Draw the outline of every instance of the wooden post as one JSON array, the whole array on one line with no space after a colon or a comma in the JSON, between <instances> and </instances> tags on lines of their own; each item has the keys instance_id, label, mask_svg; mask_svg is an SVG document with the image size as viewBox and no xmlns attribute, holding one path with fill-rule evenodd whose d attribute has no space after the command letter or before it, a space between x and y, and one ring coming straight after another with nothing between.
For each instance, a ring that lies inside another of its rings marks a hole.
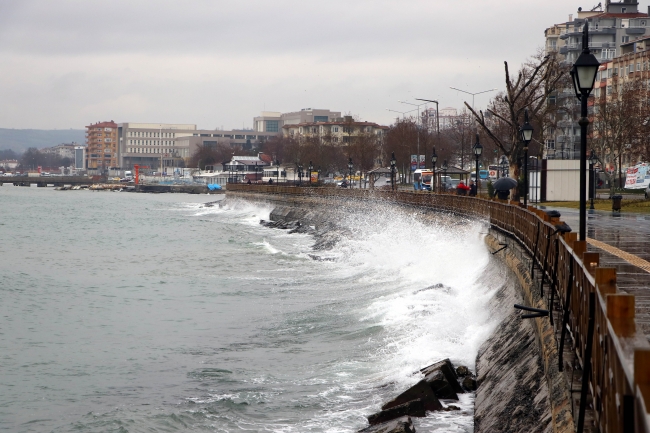
<instances>
[{"instance_id":1,"label":"wooden post","mask_svg":"<svg viewBox=\"0 0 650 433\"><path fill-rule=\"evenodd\" d=\"M595 279L596 288L600 293L603 296L616 293L616 280L617 280L615 268L596 268Z\"/></svg>"},{"instance_id":2,"label":"wooden post","mask_svg":"<svg viewBox=\"0 0 650 433\"><path fill-rule=\"evenodd\" d=\"M634 381L639 388L643 397L646 402L650 401L650 367L650 349L637 349L634 353Z\"/></svg>"},{"instance_id":3,"label":"wooden post","mask_svg":"<svg viewBox=\"0 0 650 433\"><path fill-rule=\"evenodd\" d=\"M635 299L634 295L620 293L616 294L610 294L606 296L607 317L618 336L625 337L633 335L635 331Z\"/></svg>"}]
</instances>

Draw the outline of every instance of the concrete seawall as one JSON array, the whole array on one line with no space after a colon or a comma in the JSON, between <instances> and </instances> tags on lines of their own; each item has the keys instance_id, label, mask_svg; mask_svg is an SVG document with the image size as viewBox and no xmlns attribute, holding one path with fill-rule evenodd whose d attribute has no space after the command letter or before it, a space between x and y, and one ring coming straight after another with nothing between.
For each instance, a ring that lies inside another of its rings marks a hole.
<instances>
[{"instance_id":1,"label":"concrete seawall","mask_svg":"<svg viewBox=\"0 0 650 433\"><path fill-rule=\"evenodd\" d=\"M489 340L481 347L477 360L478 387L475 404L475 432L501 431L506 432L575 432L567 386L561 373L557 371L557 349L552 328L546 318L522 320L512 305L518 303L539 308L544 308L533 281L528 272L529 263L524 252L512 240L493 230L484 239L490 251L497 251L500 242L509 244L509 248L495 255L494 260L500 260L508 269L506 277L513 284L506 284L495 297L490 306L495 313L504 318ZM257 194L228 192L228 197L269 202L276 206L271 216L271 220L298 221L318 227L336 220L334 210L346 205L343 201L338 207L323 198L272 196ZM455 217L426 208L422 208L423 216L432 219L454 221Z\"/></svg>"}]
</instances>

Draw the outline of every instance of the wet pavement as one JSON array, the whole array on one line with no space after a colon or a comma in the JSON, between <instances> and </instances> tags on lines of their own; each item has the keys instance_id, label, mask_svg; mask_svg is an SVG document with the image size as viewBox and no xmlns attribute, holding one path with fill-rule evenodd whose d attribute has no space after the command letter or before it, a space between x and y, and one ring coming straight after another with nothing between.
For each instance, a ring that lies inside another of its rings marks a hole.
<instances>
[{"instance_id":1,"label":"wet pavement","mask_svg":"<svg viewBox=\"0 0 650 433\"><path fill-rule=\"evenodd\" d=\"M617 271L617 284L620 291L635 295L636 307L636 320L650 341L650 215L625 212L618 214L608 211L588 211L587 218L587 235L589 243L588 251L600 253L602 267L615 267ZM579 215L577 209L552 207L561 213L561 220L567 223L574 231L578 231L579 225ZM599 248L599 241L606 244Z\"/></svg>"}]
</instances>

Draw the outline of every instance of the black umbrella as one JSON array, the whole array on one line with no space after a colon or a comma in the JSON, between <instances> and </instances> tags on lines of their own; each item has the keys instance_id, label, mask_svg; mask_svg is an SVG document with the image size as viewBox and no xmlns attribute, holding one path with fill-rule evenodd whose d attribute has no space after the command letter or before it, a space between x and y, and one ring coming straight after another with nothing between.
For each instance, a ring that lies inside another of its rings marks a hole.
<instances>
[{"instance_id":1,"label":"black umbrella","mask_svg":"<svg viewBox=\"0 0 650 433\"><path fill-rule=\"evenodd\" d=\"M515 179L508 177L504 177L497 180L493 183L493 187L495 191L506 191L517 187L518 183Z\"/></svg>"}]
</instances>

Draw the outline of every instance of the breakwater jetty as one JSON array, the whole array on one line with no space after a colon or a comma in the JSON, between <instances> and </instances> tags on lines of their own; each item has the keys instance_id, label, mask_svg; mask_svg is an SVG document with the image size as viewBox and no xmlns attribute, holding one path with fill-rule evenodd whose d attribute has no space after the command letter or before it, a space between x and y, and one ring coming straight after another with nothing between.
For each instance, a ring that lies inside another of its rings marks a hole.
<instances>
[{"instance_id":1,"label":"breakwater jetty","mask_svg":"<svg viewBox=\"0 0 650 433\"><path fill-rule=\"evenodd\" d=\"M532 207L524 208L511 203L476 198L426 193L269 186L229 185L228 196L300 207L321 205L330 207L347 202L372 202L414 207L438 213L460 215L485 221L491 229L486 241L495 255L501 255L520 283L522 304L546 312L530 319L538 354L520 347L518 353L537 362L541 370L538 376L545 384L548 395L547 409L540 416L548 416L550 431L650 432L648 405L650 401L650 344L634 318L637 308L634 295L618 291L616 268L601 266L600 254L587 251L587 241L578 241L575 233L570 232L557 213L545 212ZM527 380L499 364L499 360L509 349L505 347L492 353L482 351L477 362L478 385L475 414L477 431L495 431L488 426L504 426L503 422L531 408L523 404L514 404L524 391L520 386L502 387L504 394L487 396L486 392L512 381ZM530 425L501 431L537 431ZM502 330L507 335L513 327L505 323ZM483 365L482 358L494 362ZM497 409L490 415L489 405Z\"/></svg>"}]
</instances>

